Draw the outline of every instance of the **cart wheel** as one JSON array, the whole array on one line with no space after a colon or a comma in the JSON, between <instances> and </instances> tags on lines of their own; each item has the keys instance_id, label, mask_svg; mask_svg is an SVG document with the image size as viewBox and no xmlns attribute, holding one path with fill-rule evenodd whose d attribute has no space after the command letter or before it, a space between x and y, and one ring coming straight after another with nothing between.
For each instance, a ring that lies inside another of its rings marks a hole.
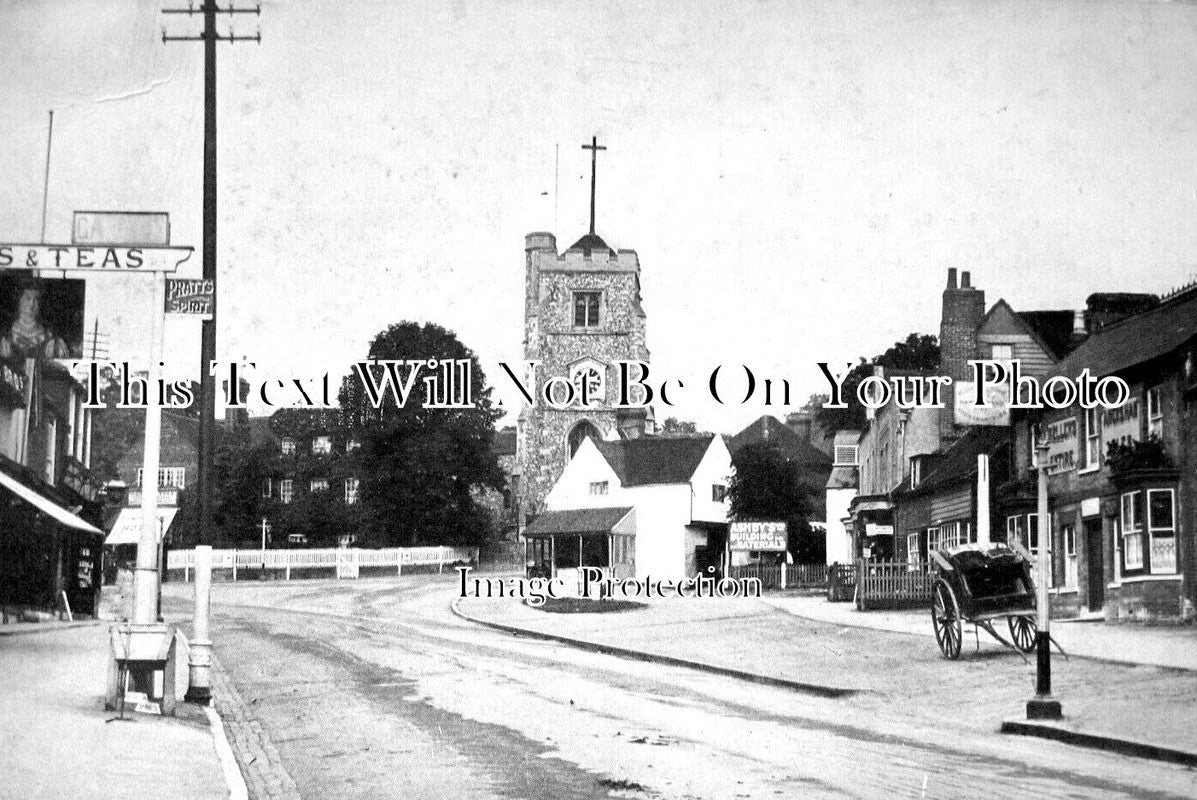
<instances>
[{"instance_id":1,"label":"cart wheel","mask_svg":"<svg viewBox=\"0 0 1197 800\"><path fill-rule=\"evenodd\" d=\"M958 605L954 592L949 584L941 579L936 582L933 592L932 620L937 642L944 656L952 661L959 658L962 641L962 624Z\"/></svg>"},{"instance_id":2,"label":"cart wheel","mask_svg":"<svg viewBox=\"0 0 1197 800\"><path fill-rule=\"evenodd\" d=\"M1008 617L1009 628L1013 642L1020 651L1028 653L1035 649L1035 638L1037 630L1035 620L1028 616Z\"/></svg>"}]
</instances>

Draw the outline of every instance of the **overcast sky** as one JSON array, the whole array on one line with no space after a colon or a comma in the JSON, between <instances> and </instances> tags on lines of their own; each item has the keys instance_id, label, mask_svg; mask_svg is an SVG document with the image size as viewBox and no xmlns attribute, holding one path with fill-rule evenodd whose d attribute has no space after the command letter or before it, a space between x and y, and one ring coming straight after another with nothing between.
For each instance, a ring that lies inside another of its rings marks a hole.
<instances>
[{"instance_id":1,"label":"overcast sky","mask_svg":"<svg viewBox=\"0 0 1197 800\"><path fill-rule=\"evenodd\" d=\"M489 2L265 2L261 45L220 45L219 355L267 362L278 377L347 369L381 327L405 319L436 321L455 331L488 365L522 358L524 234L552 229L564 248L587 229L590 135L611 148L599 156L598 231L611 245L639 252L653 370L694 381L674 413L728 433L767 410L759 403L720 410L698 385L717 363L750 363L760 376L790 377L797 404L824 384L814 363L875 354L910 331L938 333L939 297L949 267L969 269L991 303L1004 296L1016 310L1080 307L1092 291L1164 291L1197 277L1197 4L1106 2ZM76 208L170 211L174 244L201 246L202 46L160 41L162 2L0 1L0 6L0 241L36 241L40 231L47 109L55 109L47 239L67 242ZM145 359L147 281L99 275L88 282L88 326L97 315L117 358ZM171 318L167 330L168 371L181 377L196 372L199 323ZM253 18L238 18L237 33L256 30ZM554 160L559 145L559 191L554 198ZM187 32L186 18L173 17L171 31Z\"/></svg>"}]
</instances>

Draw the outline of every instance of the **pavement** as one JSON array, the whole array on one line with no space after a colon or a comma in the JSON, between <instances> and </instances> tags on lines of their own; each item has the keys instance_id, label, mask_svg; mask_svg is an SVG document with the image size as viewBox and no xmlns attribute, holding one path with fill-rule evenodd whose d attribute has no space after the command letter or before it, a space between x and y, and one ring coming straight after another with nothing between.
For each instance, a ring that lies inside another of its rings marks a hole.
<instances>
[{"instance_id":1,"label":"pavement","mask_svg":"<svg viewBox=\"0 0 1197 800\"><path fill-rule=\"evenodd\" d=\"M854 702L930 720L951 719L964 728L997 732L1005 720L1025 723L1025 703L1034 692L1035 666L989 639L966 636L961 660L953 662L941 658L925 611L856 611L852 604L829 603L821 596L776 595L760 599L656 600L635 611L604 614L558 614L542 612L510 599L468 598L455 602L457 612L477 622L599 650L729 674L738 671L775 684L791 683L797 691L819 686L852 697ZM1192 627L1154 627L1097 623L1056 623L1052 633L1072 658L1053 657L1053 687L1066 715L1062 722L1006 725L1005 732L1044 736L1074 744L1197 766L1197 651L1197 631Z\"/></svg>"},{"instance_id":2,"label":"pavement","mask_svg":"<svg viewBox=\"0 0 1197 800\"><path fill-rule=\"evenodd\" d=\"M112 719L117 715L102 708L108 658L108 623L85 624L55 623L13 625L0 640L0 675L5 676L0 696L0 797L24 800L87 798L144 800L151 797L228 798L240 777L226 774L228 767L237 772L231 756L223 761L218 751L224 737L206 709L180 703L177 717L171 718L126 712L127 720Z\"/></svg>"}]
</instances>

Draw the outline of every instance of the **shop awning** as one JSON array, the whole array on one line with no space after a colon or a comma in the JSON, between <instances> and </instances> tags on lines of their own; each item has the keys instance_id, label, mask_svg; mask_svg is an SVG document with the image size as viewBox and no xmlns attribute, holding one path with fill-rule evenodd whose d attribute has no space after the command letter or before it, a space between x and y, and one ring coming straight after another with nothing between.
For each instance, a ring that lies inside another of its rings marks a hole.
<instances>
[{"instance_id":1,"label":"shop awning","mask_svg":"<svg viewBox=\"0 0 1197 800\"><path fill-rule=\"evenodd\" d=\"M140 540L142 529L142 508L123 508L120 513L105 541L105 545L137 544ZM156 541L161 542L165 533L169 528L177 511L176 507L164 507L156 510L159 523Z\"/></svg>"},{"instance_id":2,"label":"shop awning","mask_svg":"<svg viewBox=\"0 0 1197 800\"><path fill-rule=\"evenodd\" d=\"M75 514L26 486L10 475L0 472L0 486L10 491L60 523L79 530L97 534L103 534L101 530L88 523Z\"/></svg>"},{"instance_id":3,"label":"shop awning","mask_svg":"<svg viewBox=\"0 0 1197 800\"><path fill-rule=\"evenodd\" d=\"M541 513L525 530L525 536L575 535L612 532L634 534L633 507L615 507L613 508L595 508L549 511Z\"/></svg>"}]
</instances>

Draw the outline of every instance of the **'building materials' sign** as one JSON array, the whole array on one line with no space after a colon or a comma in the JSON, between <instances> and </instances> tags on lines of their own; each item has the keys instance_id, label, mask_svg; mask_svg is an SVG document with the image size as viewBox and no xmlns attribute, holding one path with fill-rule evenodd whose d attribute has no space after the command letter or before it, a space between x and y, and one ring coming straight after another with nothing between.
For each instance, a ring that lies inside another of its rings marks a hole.
<instances>
[{"instance_id":1,"label":"'building materials' sign","mask_svg":"<svg viewBox=\"0 0 1197 800\"><path fill-rule=\"evenodd\" d=\"M210 319L213 313L215 292L215 280L168 279L166 284L165 303L165 312L169 314L178 314L195 315Z\"/></svg>"},{"instance_id":2,"label":"'building materials' sign","mask_svg":"<svg viewBox=\"0 0 1197 800\"><path fill-rule=\"evenodd\" d=\"M731 550L766 551L784 552L787 548L788 539L786 523L777 521L743 521L730 523L729 544Z\"/></svg>"}]
</instances>

